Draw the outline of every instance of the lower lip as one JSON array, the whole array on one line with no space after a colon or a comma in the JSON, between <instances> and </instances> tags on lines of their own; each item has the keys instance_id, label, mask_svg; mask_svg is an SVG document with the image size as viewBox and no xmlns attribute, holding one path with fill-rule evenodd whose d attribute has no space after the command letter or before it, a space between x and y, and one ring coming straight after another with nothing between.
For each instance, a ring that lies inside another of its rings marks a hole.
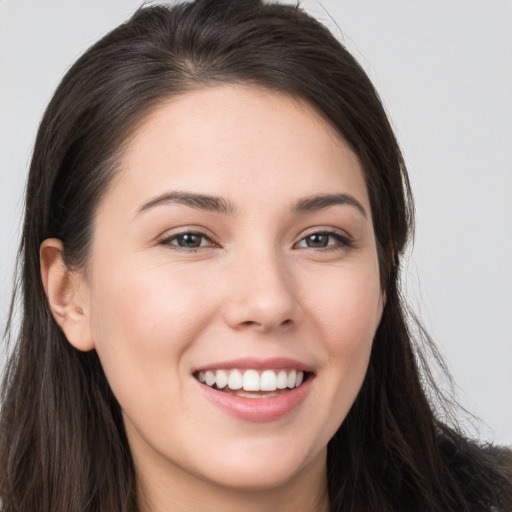
<instances>
[{"instance_id":1,"label":"lower lip","mask_svg":"<svg viewBox=\"0 0 512 512\"><path fill-rule=\"evenodd\" d=\"M267 398L247 398L241 397L224 392L216 390L206 385L196 381L201 391L210 402L226 413L238 419L251 422L268 422L275 421L285 416L290 413L299 406L305 399L311 388L312 382L314 379L310 377L300 386L285 392L278 396Z\"/></svg>"}]
</instances>

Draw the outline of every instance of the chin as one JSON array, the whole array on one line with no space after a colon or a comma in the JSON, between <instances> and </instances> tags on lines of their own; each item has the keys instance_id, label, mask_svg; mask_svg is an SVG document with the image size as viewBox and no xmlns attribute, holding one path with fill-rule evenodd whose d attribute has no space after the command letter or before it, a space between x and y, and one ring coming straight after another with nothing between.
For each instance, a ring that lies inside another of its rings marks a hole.
<instances>
[{"instance_id":1,"label":"chin","mask_svg":"<svg viewBox=\"0 0 512 512\"><path fill-rule=\"evenodd\" d=\"M222 487L245 492L270 491L281 488L293 482L299 475L321 467L325 467L326 461L326 448L313 456L304 452L295 442L294 446L286 447L282 446L262 446L251 449L244 447L231 449L229 455L222 457L220 462L214 462L212 458L207 467L203 467L203 473L204 477Z\"/></svg>"}]
</instances>

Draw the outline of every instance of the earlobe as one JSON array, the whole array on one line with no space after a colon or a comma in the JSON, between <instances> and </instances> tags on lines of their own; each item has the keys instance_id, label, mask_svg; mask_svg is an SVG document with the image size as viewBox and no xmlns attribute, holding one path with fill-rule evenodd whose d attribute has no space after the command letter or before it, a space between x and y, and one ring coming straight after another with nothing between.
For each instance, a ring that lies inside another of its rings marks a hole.
<instances>
[{"instance_id":1,"label":"earlobe","mask_svg":"<svg viewBox=\"0 0 512 512\"><path fill-rule=\"evenodd\" d=\"M94 343L89 324L89 306L87 298L86 287L82 277L77 273L69 270L64 263L62 256L63 245L59 239L47 239L40 245L40 263L43 286L53 315L56 321L60 326L71 345L82 351L88 351L94 349Z\"/></svg>"}]
</instances>

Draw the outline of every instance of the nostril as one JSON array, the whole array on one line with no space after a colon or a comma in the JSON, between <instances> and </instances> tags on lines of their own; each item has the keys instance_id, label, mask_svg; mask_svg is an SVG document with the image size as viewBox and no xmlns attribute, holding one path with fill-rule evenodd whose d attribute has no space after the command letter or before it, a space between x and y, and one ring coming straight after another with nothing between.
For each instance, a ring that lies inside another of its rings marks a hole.
<instances>
[{"instance_id":1,"label":"nostril","mask_svg":"<svg viewBox=\"0 0 512 512\"><path fill-rule=\"evenodd\" d=\"M240 325L249 327L252 326L264 326L263 322L261 322L250 320L246 320L248 321L242 321ZM284 326L287 326L292 324L294 322L290 319L287 319L283 321L278 325Z\"/></svg>"}]
</instances>

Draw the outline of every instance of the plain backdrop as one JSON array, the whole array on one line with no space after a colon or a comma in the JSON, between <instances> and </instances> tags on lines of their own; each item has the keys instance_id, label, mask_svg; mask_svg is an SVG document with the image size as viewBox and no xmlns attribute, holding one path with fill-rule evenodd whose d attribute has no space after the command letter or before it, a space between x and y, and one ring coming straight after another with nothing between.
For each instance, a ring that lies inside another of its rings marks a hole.
<instances>
[{"instance_id":1,"label":"plain backdrop","mask_svg":"<svg viewBox=\"0 0 512 512\"><path fill-rule=\"evenodd\" d=\"M444 354L457 384L459 401L483 421L477 425L482 438L512 445L512 29L512 2L508 0L349 0L328 0L301 4L332 29L366 69L380 93L404 151L416 199L417 227L414 249L404 260L407 270L406 289L410 301ZM53 92L64 72L89 45L129 16L141 4L141 0L0 0L0 320L4 326L10 298L13 268L21 222L23 188L38 123ZM469 429L472 422L463 419Z\"/></svg>"}]
</instances>

